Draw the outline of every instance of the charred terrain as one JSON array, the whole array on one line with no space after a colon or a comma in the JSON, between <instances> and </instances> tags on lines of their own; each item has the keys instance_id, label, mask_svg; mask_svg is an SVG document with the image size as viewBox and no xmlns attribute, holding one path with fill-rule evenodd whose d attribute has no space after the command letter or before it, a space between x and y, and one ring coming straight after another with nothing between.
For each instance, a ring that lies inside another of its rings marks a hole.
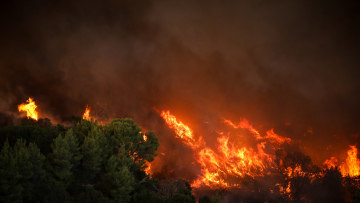
<instances>
[{"instance_id":1,"label":"charred terrain","mask_svg":"<svg viewBox=\"0 0 360 203\"><path fill-rule=\"evenodd\" d=\"M86 201L105 202L273 202L360 202L360 161L358 156L360 127L359 36L359 4L355 1L329 1L325 2L303 1L217 1L209 0L185 1L167 0L111 1L54 1L37 0L28 2L10 1L0 7L0 103L1 177L0 184L1 202L29 201L68 202Z\"/></svg>"}]
</instances>

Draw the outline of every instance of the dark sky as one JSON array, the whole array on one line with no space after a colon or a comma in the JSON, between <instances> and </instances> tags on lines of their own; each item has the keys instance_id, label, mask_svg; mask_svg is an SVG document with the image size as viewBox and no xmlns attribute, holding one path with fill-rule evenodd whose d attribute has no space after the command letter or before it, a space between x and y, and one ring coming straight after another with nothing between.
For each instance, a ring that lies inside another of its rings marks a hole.
<instances>
[{"instance_id":1,"label":"dark sky","mask_svg":"<svg viewBox=\"0 0 360 203\"><path fill-rule=\"evenodd\" d=\"M40 114L58 120L71 115L81 116L87 103L92 107L93 113L105 118L130 117L146 128L151 128L164 140L159 129L163 125L153 107L160 109L169 109L181 118L193 124L225 117L235 121L244 116L263 131L274 127L277 133L298 140L307 153L323 158L336 155L337 151L347 150L349 144L358 143L360 130L359 35L359 4L355 1L336 1L316 2L311 0L299 1L217 1L213 0L177 1L154 0L126 1L105 0L101 1L58 1L36 0L32 1L9 1L0 7L0 112L17 112L17 106L30 96L35 98L39 107ZM284 127L286 122L291 122L290 127ZM310 127L314 133L306 133Z\"/></svg>"}]
</instances>

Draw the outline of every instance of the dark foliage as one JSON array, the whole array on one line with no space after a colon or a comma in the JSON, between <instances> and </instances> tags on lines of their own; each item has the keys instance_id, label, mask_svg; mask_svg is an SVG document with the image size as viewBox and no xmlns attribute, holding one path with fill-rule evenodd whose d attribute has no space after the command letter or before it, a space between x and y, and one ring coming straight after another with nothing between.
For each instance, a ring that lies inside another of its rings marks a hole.
<instances>
[{"instance_id":1,"label":"dark foliage","mask_svg":"<svg viewBox=\"0 0 360 203\"><path fill-rule=\"evenodd\" d=\"M6 124L0 130L0 142L1 146L0 163L0 202L195 202L189 184L182 180L175 181L177 187L173 194L161 194L161 190L169 185L149 177L144 171L146 162L151 162L156 155L155 151L159 146L157 137L151 132L146 133L147 138L145 142L141 128L130 119L115 119L108 125L103 126L91 121L82 120L67 127L60 125L52 125L49 119L41 119L37 121L25 118L21 120L21 124L14 126L6 115L0 114L0 122Z\"/></svg>"}]
</instances>

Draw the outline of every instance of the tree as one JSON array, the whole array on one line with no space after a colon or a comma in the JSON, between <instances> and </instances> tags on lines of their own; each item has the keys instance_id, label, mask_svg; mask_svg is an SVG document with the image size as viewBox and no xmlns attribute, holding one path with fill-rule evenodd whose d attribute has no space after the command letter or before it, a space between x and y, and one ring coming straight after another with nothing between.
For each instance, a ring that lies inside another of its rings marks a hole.
<instances>
[{"instance_id":1,"label":"tree","mask_svg":"<svg viewBox=\"0 0 360 203\"><path fill-rule=\"evenodd\" d=\"M130 202L131 197L130 194L134 189L135 184L135 180L133 175L126 166L121 166L118 156L112 155L108 160L105 170L106 173L104 174L100 183L97 187L105 194L109 197L113 198L117 202Z\"/></svg>"},{"instance_id":2,"label":"tree","mask_svg":"<svg viewBox=\"0 0 360 203\"><path fill-rule=\"evenodd\" d=\"M211 203L212 202L209 197L210 196L205 195L207 196L204 196L200 198L199 199L199 203Z\"/></svg>"},{"instance_id":3,"label":"tree","mask_svg":"<svg viewBox=\"0 0 360 203\"><path fill-rule=\"evenodd\" d=\"M141 128L130 119L126 118L127 119L114 119L109 125L105 127L105 134L109 141L110 148L113 150L112 154L117 153L122 150L122 151L127 153L120 153L121 157L118 158L123 159L133 159L130 169L135 172L145 169L145 161L151 162L157 154L155 152L159 145L158 140L154 133L150 132L146 133L147 138L146 142L144 139L144 135L141 131ZM142 179L143 175L137 178Z\"/></svg>"},{"instance_id":4,"label":"tree","mask_svg":"<svg viewBox=\"0 0 360 203\"><path fill-rule=\"evenodd\" d=\"M315 201L318 202L345 202L345 189L343 185L343 180L342 176L340 172L337 168L332 168L330 169L326 169L323 171L323 175L324 174L322 178L318 179L312 188L311 198Z\"/></svg>"},{"instance_id":5,"label":"tree","mask_svg":"<svg viewBox=\"0 0 360 203\"><path fill-rule=\"evenodd\" d=\"M80 151L78 140L74 134L73 130L71 129L69 129L66 133L64 139L67 143L69 145L69 149L71 154L71 158L70 161L72 165L72 170L76 170L78 167L83 156Z\"/></svg>"},{"instance_id":6,"label":"tree","mask_svg":"<svg viewBox=\"0 0 360 203\"><path fill-rule=\"evenodd\" d=\"M13 154L8 141L6 141L1 151L0 158L0 178L1 176L0 183L0 202L22 202L22 196L21 194L23 190L22 186L19 183L21 176L18 171L17 168L16 160Z\"/></svg>"},{"instance_id":7,"label":"tree","mask_svg":"<svg viewBox=\"0 0 360 203\"><path fill-rule=\"evenodd\" d=\"M167 197L172 202L195 202L195 198L191 193L191 189L192 191L190 184L184 180L180 179L165 179L160 181L158 192L159 195Z\"/></svg>"},{"instance_id":8,"label":"tree","mask_svg":"<svg viewBox=\"0 0 360 203\"><path fill-rule=\"evenodd\" d=\"M221 198L218 192L217 191L213 197L211 202L214 203L221 203Z\"/></svg>"},{"instance_id":9,"label":"tree","mask_svg":"<svg viewBox=\"0 0 360 203\"><path fill-rule=\"evenodd\" d=\"M289 193L291 200L296 201L300 201L300 199L306 196L309 191L310 186L311 182L311 177L314 171L318 170L312 163L311 158L298 151L292 152L288 152L283 149L279 149L275 152L276 156L275 163L276 163L280 173L283 177L283 185L290 185L290 193Z\"/></svg>"},{"instance_id":10,"label":"tree","mask_svg":"<svg viewBox=\"0 0 360 203\"><path fill-rule=\"evenodd\" d=\"M66 140L60 135L55 139L54 138L54 143L52 146L53 152L50 158L52 162L51 164L53 169L52 171L55 177L59 180L63 182L66 187L70 181L71 176L72 174L71 170L72 166L71 161L73 155L72 154L70 150L70 147Z\"/></svg>"},{"instance_id":11,"label":"tree","mask_svg":"<svg viewBox=\"0 0 360 203\"><path fill-rule=\"evenodd\" d=\"M81 147L81 151L82 155L83 155L81 176L85 178L82 179L84 183L87 180L91 180L96 177L101 168L102 156L102 150L99 145L99 144L95 138L91 137L85 137L84 142Z\"/></svg>"},{"instance_id":12,"label":"tree","mask_svg":"<svg viewBox=\"0 0 360 203\"><path fill-rule=\"evenodd\" d=\"M8 141L6 141L2 150L0 159L1 165L1 191L3 199L0 199L5 202L10 201L18 202L16 201L34 201L38 198L37 194L40 186L40 183L43 179L45 175L45 172L42 167L43 166L44 156L40 152L39 148L35 144L31 143L27 146L24 140L18 139L13 148L11 149Z\"/></svg>"},{"instance_id":13,"label":"tree","mask_svg":"<svg viewBox=\"0 0 360 203\"><path fill-rule=\"evenodd\" d=\"M25 118L20 126L8 126L0 129L0 143L2 147L0 158L0 202L78 202L82 201L91 202L142 202L146 201L161 202L181 202L193 199L190 186L179 189L171 198L158 194L159 183L144 172L145 162L151 162L156 155L155 151L159 145L158 140L153 132L142 133L141 128L130 119L115 119L107 126L100 126L97 122L82 120L72 127L65 127L61 125L53 126L48 118L37 121Z\"/></svg>"}]
</instances>

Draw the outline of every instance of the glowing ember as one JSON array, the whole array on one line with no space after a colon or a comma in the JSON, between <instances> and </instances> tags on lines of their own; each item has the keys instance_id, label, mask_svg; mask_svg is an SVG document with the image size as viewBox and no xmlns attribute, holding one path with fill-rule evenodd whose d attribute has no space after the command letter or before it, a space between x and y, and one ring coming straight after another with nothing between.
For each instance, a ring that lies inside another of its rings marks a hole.
<instances>
[{"instance_id":1,"label":"glowing ember","mask_svg":"<svg viewBox=\"0 0 360 203\"><path fill-rule=\"evenodd\" d=\"M19 112L24 111L28 112L27 113L27 117L30 118L35 119L33 120L38 120L38 113L35 109L38 107L35 105L35 101L33 101L33 98L30 98L27 100L28 104L22 104L18 106L18 108Z\"/></svg>"},{"instance_id":2,"label":"glowing ember","mask_svg":"<svg viewBox=\"0 0 360 203\"><path fill-rule=\"evenodd\" d=\"M143 135L143 138L145 142L147 141L147 137L144 133Z\"/></svg>"},{"instance_id":3,"label":"glowing ember","mask_svg":"<svg viewBox=\"0 0 360 203\"><path fill-rule=\"evenodd\" d=\"M86 105L86 107L85 111L83 115L83 119L88 120L90 121L91 119L90 115L91 107L88 105Z\"/></svg>"}]
</instances>

